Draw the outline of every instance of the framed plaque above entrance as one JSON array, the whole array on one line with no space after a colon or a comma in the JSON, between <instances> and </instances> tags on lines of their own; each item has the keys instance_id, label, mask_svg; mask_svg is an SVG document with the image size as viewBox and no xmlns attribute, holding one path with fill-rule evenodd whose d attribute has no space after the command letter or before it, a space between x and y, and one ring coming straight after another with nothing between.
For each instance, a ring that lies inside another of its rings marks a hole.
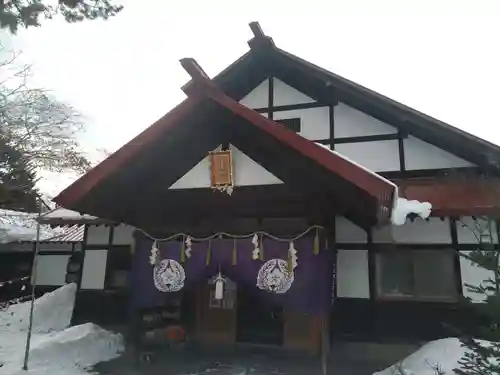
<instances>
[{"instance_id":1,"label":"framed plaque above entrance","mask_svg":"<svg viewBox=\"0 0 500 375\"><path fill-rule=\"evenodd\" d=\"M220 151L214 151L209 154L210 165L210 169L211 187L216 190L227 191L230 196L232 192L232 188L234 185L233 174L232 155L231 150L222 150Z\"/></svg>"}]
</instances>

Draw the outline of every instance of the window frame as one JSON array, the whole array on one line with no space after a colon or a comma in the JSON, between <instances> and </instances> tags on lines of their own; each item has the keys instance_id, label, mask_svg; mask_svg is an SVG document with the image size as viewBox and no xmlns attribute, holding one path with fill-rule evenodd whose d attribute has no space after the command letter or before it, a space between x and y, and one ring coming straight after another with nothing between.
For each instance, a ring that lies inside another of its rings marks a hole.
<instances>
[{"instance_id":1,"label":"window frame","mask_svg":"<svg viewBox=\"0 0 500 375\"><path fill-rule=\"evenodd\" d=\"M399 301L428 302L451 303L457 303L460 299L460 292L456 283L458 271L455 264L456 251L452 247L436 249L431 246L427 249L417 249L409 247L399 248L398 246L384 249L378 249L375 253L375 299L382 301ZM415 255L424 252L434 253L437 252L448 254L452 269L451 276L454 289L453 295L444 296L440 295L431 296L418 294L418 271L416 270L417 264L414 259ZM412 270L411 281L412 295L392 295L388 293L384 293L382 289L382 269L381 258L385 255L398 252L405 253L409 256Z\"/></svg>"},{"instance_id":2,"label":"window frame","mask_svg":"<svg viewBox=\"0 0 500 375\"><path fill-rule=\"evenodd\" d=\"M275 120L275 121L289 130L294 132L298 134L299 133L301 132L302 128L301 129L302 122L300 117L293 117L291 118L286 118ZM293 128L296 126L297 130Z\"/></svg>"},{"instance_id":3,"label":"window frame","mask_svg":"<svg viewBox=\"0 0 500 375\"><path fill-rule=\"evenodd\" d=\"M131 290L132 257L131 250L131 246L127 245L112 245L107 248L106 271L103 291L108 291L127 292ZM128 272L128 280L127 285L123 286L118 286L112 285L112 273L115 271L124 271ZM125 261L126 265L123 263L125 257Z\"/></svg>"}]
</instances>

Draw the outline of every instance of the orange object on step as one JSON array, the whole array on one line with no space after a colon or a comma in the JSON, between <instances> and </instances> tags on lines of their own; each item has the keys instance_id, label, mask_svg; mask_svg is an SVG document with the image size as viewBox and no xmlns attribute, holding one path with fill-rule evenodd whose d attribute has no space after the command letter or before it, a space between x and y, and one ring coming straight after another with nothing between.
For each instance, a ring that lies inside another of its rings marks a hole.
<instances>
[{"instance_id":1,"label":"orange object on step","mask_svg":"<svg viewBox=\"0 0 500 375\"><path fill-rule=\"evenodd\" d=\"M174 325L176 326L170 326L166 328L166 335L168 340L175 341L184 341L185 339L185 331L183 327L179 325Z\"/></svg>"}]
</instances>

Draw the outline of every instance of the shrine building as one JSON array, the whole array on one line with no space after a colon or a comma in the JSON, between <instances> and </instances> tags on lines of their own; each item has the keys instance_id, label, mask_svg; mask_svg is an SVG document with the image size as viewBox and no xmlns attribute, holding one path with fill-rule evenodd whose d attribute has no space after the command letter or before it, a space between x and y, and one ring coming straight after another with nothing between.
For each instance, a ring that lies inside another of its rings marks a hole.
<instances>
[{"instance_id":1,"label":"shrine building","mask_svg":"<svg viewBox=\"0 0 500 375\"><path fill-rule=\"evenodd\" d=\"M442 322L455 326L470 326L473 321L460 306L462 296L471 296L464 284L481 281L487 274L459 255L476 248L481 241L498 250L498 201L499 147L401 104L284 51L254 21L248 52L212 79L192 57L179 61L192 78L183 88L185 100L54 198L59 208L41 217L41 222L57 226L82 226L81 246L39 255L37 283L47 290L67 282L68 264L75 263L74 281L79 285L74 318L129 322L136 312L160 311L164 324L182 325L186 339L209 345L254 343L318 353L337 340L379 342L394 340L426 340L450 336ZM105 317L95 310L96 303L106 309Z\"/></svg>"}]
</instances>

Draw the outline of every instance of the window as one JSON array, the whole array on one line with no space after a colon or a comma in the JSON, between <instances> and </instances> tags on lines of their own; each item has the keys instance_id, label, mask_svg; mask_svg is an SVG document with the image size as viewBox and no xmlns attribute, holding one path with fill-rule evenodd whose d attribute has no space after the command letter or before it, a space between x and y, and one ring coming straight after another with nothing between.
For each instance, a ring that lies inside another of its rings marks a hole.
<instances>
[{"instance_id":1,"label":"window","mask_svg":"<svg viewBox=\"0 0 500 375\"><path fill-rule=\"evenodd\" d=\"M126 246L123 247L111 248L108 250L106 267L106 274L105 289L118 290L128 289L130 281L131 256L130 249Z\"/></svg>"},{"instance_id":2,"label":"window","mask_svg":"<svg viewBox=\"0 0 500 375\"><path fill-rule=\"evenodd\" d=\"M398 250L385 251L377 254L377 282L378 296L383 298L452 301L457 300L457 292L454 263L455 255L454 250L418 250L396 249Z\"/></svg>"},{"instance_id":3,"label":"window","mask_svg":"<svg viewBox=\"0 0 500 375\"><path fill-rule=\"evenodd\" d=\"M281 124L290 130L295 131L293 132L299 133L301 130L301 119L299 118L292 118L288 119L284 119L278 120L275 121Z\"/></svg>"}]
</instances>

